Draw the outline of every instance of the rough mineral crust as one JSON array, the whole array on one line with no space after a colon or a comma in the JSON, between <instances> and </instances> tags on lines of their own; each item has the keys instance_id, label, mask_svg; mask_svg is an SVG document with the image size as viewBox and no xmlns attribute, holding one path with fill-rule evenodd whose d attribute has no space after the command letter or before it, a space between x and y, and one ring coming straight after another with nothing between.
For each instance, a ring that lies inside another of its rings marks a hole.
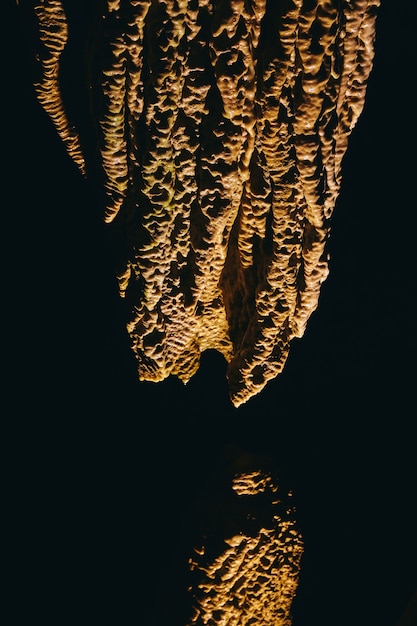
<instances>
[{"instance_id":1,"label":"rough mineral crust","mask_svg":"<svg viewBox=\"0 0 417 626\"><path fill-rule=\"evenodd\" d=\"M298 584L303 545L301 536L296 524L290 494L281 491L273 474L257 469L236 472L231 482L230 495L221 494L221 510L216 513L217 519L225 515L230 526L230 520L234 520L234 526L224 531L223 544L214 549L210 544L210 533L206 528L206 543L196 549L190 561L190 567L196 579L189 589L194 601L194 612L186 626L291 626L292 620L291 610Z\"/></svg>"},{"instance_id":2,"label":"rough mineral crust","mask_svg":"<svg viewBox=\"0 0 417 626\"><path fill-rule=\"evenodd\" d=\"M121 294L129 306L128 328L141 380L160 381L173 374L185 382L197 371L201 352L212 348L222 353L227 361L231 399L236 407L258 392L283 369L292 337L302 337L310 314L316 309L321 285L328 273L326 246L332 213L341 184L341 165L350 134L362 110L374 53L375 19L380 0L108 0L92 2L83 24L83 9L63 0L20 0L38 35L36 92L79 169L88 176L96 171L95 151L78 130L77 112L67 115L65 97L78 81L84 81L91 96L91 124L96 130L97 157L106 198L105 218L124 241L118 274ZM65 87L72 54L77 46L85 47L81 55L86 71L71 72L71 88Z\"/></svg>"}]
</instances>

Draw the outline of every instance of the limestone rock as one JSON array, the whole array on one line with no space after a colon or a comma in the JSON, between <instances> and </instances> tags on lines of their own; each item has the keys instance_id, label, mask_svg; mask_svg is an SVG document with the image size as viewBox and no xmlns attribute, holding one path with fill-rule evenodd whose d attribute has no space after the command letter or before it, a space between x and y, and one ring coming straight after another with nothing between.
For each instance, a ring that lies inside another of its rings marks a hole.
<instances>
[{"instance_id":1,"label":"limestone rock","mask_svg":"<svg viewBox=\"0 0 417 626\"><path fill-rule=\"evenodd\" d=\"M37 95L81 172L89 177L99 168L98 183L104 187L106 199L105 219L123 239L123 253L118 273L121 294L130 305L128 329L137 360L140 380L160 381L173 374L185 382L197 371L202 350L217 349L227 359L231 399L236 407L255 394L283 370L292 337L302 337L309 317L317 306L321 285L328 273L326 245L334 206L340 189L342 162L351 132L364 106L366 86L374 55L375 20L380 0L331 1L327 0L120 0L96 1L86 10L63 0L23 0L19 3L37 34ZM75 75L92 97L82 119L65 97L73 88ZM85 71L73 72L69 88L68 67L72 58L81 58ZM94 147L82 129L89 124L96 130Z\"/></svg>"},{"instance_id":2,"label":"limestone rock","mask_svg":"<svg viewBox=\"0 0 417 626\"><path fill-rule=\"evenodd\" d=\"M292 622L291 610L299 579L300 563L303 551L303 542L295 520L295 510L291 502L291 494L287 494L280 486L274 472L268 471L256 457L247 456L242 465L243 454L238 461L241 466L230 473L229 480L221 482L223 489L212 487L213 494L207 511L202 511L205 542L195 548L189 565L194 578L189 590L194 602L194 611L187 625L205 626L238 626L253 624L259 626L290 626Z\"/></svg>"}]
</instances>

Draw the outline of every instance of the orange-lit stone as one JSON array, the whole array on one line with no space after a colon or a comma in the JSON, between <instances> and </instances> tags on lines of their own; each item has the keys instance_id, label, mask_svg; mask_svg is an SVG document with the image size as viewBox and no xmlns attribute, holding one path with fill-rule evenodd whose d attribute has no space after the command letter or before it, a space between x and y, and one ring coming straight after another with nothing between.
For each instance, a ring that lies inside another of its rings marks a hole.
<instances>
[{"instance_id":1,"label":"orange-lit stone","mask_svg":"<svg viewBox=\"0 0 417 626\"><path fill-rule=\"evenodd\" d=\"M198 581L189 590L194 599L194 612L187 626L194 624L201 626L239 626L252 624L258 626L291 626L291 609L298 583L303 544L294 519L293 507L287 507L289 500L287 494L282 494L271 474L253 470L236 473L232 481L234 496L230 496L231 517L245 517L244 528L223 538L224 550L210 558L205 545L198 549L190 560L190 567ZM223 502L223 508L228 506Z\"/></svg>"},{"instance_id":2,"label":"orange-lit stone","mask_svg":"<svg viewBox=\"0 0 417 626\"><path fill-rule=\"evenodd\" d=\"M340 189L342 161L351 132L361 112L374 52L375 19L379 0L334 3L327 0L277 2L232 0L226 2L177 0L133 0L125 2L110 0L99 7L90 46L92 108L107 202L104 218L126 234L124 261L118 271L121 293L132 304L128 328L141 380L160 381L172 374L185 382L197 371L201 351L216 348L227 359L231 399L237 407L260 390L283 369L292 337L302 337L310 314L316 309L321 285L328 273L326 246L332 212ZM66 45L77 45L60 0L38 1L34 8L42 53L39 58L41 79L35 84L39 100L50 116L69 153L83 173L89 172L76 130L67 118L61 88L66 73L60 71L60 58Z\"/></svg>"}]
</instances>

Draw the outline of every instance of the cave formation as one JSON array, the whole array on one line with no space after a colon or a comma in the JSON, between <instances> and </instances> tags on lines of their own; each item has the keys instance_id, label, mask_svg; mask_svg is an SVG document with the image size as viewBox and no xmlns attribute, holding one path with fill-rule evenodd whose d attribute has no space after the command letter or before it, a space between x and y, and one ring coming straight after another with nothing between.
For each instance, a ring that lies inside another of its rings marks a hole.
<instances>
[{"instance_id":1,"label":"cave formation","mask_svg":"<svg viewBox=\"0 0 417 626\"><path fill-rule=\"evenodd\" d=\"M225 356L231 401L237 406L247 401L283 370L292 338L303 336L309 316L317 307L321 285L328 274L327 244L334 206L340 190L343 160L350 134L361 113L374 54L375 21L380 0L99 0L89 3L75 3L68 0L18 0L33 46L33 80L38 100L49 115L68 152L83 176L91 179L102 190L103 214L116 244L116 272L127 311L126 324L138 365L139 379L158 382L173 374L186 383L198 369L201 352L212 348Z\"/></svg>"},{"instance_id":2,"label":"cave formation","mask_svg":"<svg viewBox=\"0 0 417 626\"><path fill-rule=\"evenodd\" d=\"M292 493L284 490L278 481L275 470L266 459L238 451L230 460L201 495L201 500L206 503L192 521L193 526L200 531L200 542L196 544L189 562L191 577L189 591L193 601L193 612L186 625L231 626L291 626L292 620L291 610L299 579L301 557L303 553L303 541L295 517L295 508L292 503Z\"/></svg>"},{"instance_id":3,"label":"cave formation","mask_svg":"<svg viewBox=\"0 0 417 626\"><path fill-rule=\"evenodd\" d=\"M231 401L239 407L283 370L292 338L302 337L310 315L317 307L321 285L328 274L327 244L332 215L342 182L342 163L350 135L362 111L374 53L375 21L380 0L96 0L86 4L67 0L17 0L33 50L33 82L38 100L47 113L77 168L100 192L103 216L114 244L120 294L126 304L128 329L141 380L160 381L173 374L185 382L197 371L202 351L217 349L226 358ZM224 498L207 499L211 508L195 525L202 531L189 562L194 613L186 624L217 626L221 624L291 625L291 605L297 588L303 544L289 495L280 489L275 476L256 459L243 462L240 456L224 479ZM207 519L223 520L223 527L211 528Z\"/></svg>"}]
</instances>

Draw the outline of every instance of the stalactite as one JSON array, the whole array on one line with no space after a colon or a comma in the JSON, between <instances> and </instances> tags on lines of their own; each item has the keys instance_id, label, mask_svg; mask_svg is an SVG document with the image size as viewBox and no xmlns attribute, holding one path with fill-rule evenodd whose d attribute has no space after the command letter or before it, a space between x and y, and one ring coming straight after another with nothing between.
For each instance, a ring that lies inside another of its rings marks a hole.
<instances>
[{"instance_id":1,"label":"stalactite","mask_svg":"<svg viewBox=\"0 0 417 626\"><path fill-rule=\"evenodd\" d=\"M302 337L308 319L317 306L321 285L328 274L327 244L332 214L341 184L342 162L351 132L363 108L367 82L372 66L376 16L379 0L332 1L326 0L160 0L123 1L100 2L90 46L92 109L106 198L105 221L118 224L118 232L126 232L124 261L118 269L121 295L131 303L128 328L141 380L160 381L172 374L186 382L197 370L202 350L217 349L227 359L231 399L236 406L248 400L283 370L292 337ZM32 4L43 55L39 58L41 78L36 84L36 93L81 172L88 174L76 129L67 116L60 84L67 80L59 62L67 44L76 46L75 28L59 0L38 0Z\"/></svg>"}]
</instances>

